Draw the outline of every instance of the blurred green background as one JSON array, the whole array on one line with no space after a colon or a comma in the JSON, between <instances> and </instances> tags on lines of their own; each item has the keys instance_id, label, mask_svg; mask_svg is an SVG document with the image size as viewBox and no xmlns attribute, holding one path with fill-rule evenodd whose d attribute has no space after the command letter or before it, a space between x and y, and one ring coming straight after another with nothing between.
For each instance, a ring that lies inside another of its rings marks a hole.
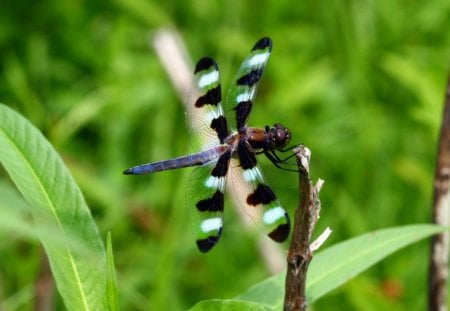
<instances>
[{"instance_id":1,"label":"blurred green background","mask_svg":"<svg viewBox=\"0 0 450 311\"><path fill-rule=\"evenodd\" d=\"M377 228L429 222L437 138L450 61L450 2L446 0L416 1L227 1L157 1L135 0L47 1L3 0L0 4L0 101L18 110L40 129L60 153L81 187L103 236L111 230L118 278L121 310L182 310L203 299L233 297L269 275L255 242L261 233L244 230L233 209L227 204L224 233L218 246L207 256L199 253L190 234L189 213L184 207L185 187L191 168L143 177L123 176L123 169L141 163L172 157L191 151L188 132L184 126L184 109L149 41L156 31L167 28L179 31L193 60L209 54L218 61L225 90L244 57L259 37L270 36L274 43L272 56L264 75L250 120L251 125L260 126L281 122L292 130L294 143L305 143L312 151L312 175L326 180L321 193L322 211L316 234L331 226L333 234L323 247ZM313 308L319 310L420 310L425 308L428 244L423 242L394 255L314 304ZM31 310L36 303L34 289L36 281L42 273L42 249L37 241L27 241L18 234L1 232L0 247L0 299L4 310ZM296 174L278 170L266 159L260 159L266 177L291 216L298 201Z\"/></svg>"}]
</instances>

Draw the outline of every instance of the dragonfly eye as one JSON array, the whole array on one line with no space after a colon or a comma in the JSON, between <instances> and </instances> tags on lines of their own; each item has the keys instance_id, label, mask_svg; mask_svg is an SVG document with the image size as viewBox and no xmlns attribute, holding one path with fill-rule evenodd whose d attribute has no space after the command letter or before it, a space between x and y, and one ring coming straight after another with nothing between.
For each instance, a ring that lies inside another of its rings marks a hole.
<instances>
[{"instance_id":1,"label":"dragonfly eye","mask_svg":"<svg viewBox=\"0 0 450 311\"><path fill-rule=\"evenodd\" d=\"M291 136L289 129L285 128L283 125L277 123L271 128L271 132L273 136L273 143L275 148L280 149L284 147L289 143Z\"/></svg>"}]
</instances>

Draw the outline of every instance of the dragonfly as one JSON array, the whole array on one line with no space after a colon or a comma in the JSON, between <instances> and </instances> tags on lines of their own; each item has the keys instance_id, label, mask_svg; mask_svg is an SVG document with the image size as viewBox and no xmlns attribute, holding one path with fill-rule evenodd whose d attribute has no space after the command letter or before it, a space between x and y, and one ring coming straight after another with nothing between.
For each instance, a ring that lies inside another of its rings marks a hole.
<instances>
[{"instance_id":1,"label":"dragonfly","mask_svg":"<svg viewBox=\"0 0 450 311\"><path fill-rule=\"evenodd\" d=\"M227 176L232 175L239 197L239 202L261 230L276 242L284 242L290 234L290 220L287 212L281 205L276 195L265 181L256 158L260 154L264 154L275 166L282 168L285 159L281 159L277 152L285 152L291 137L289 129L278 123L262 128L246 126L256 96L258 85L272 51L272 42L270 38L264 37L257 41L241 65L231 84L224 102L222 102L222 93L219 68L215 60L209 57L201 58L196 64L194 74L194 94L188 102L190 106L187 113L188 122L193 136L200 140L199 152L166 160L134 166L123 172L128 175L140 175L181 168L196 166L189 179L187 188L186 201L187 208L192 209L194 229L197 248L204 253L210 251L218 242L222 234L224 206L224 198Z\"/></svg>"}]
</instances>

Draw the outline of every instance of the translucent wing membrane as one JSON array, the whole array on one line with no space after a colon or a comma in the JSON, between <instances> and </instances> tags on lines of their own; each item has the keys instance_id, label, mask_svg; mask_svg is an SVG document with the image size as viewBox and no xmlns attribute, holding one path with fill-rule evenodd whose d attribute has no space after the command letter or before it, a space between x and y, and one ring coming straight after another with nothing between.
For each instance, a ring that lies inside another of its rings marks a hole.
<instances>
[{"instance_id":1,"label":"translucent wing membrane","mask_svg":"<svg viewBox=\"0 0 450 311\"><path fill-rule=\"evenodd\" d=\"M193 216L193 224L196 237L196 244L201 252L208 252L218 241L222 232L223 220L224 198L224 193L226 182L226 175L228 170L231 154L231 150L226 150L219 158L216 163L212 162L205 166L200 166L193 171L189 180L186 199L187 205Z\"/></svg>"},{"instance_id":2,"label":"translucent wing membrane","mask_svg":"<svg viewBox=\"0 0 450 311\"><path fill-rule=\"evenodd\" d=\"M262 174L256 163L256 156L250 145L245 140L241 140L238 145L238 155L239 163L233 159L232 168L233 166L232 181L235 185L236 191L239 201L247 214L252 218L256 225L272 239L278 242L282 242L286 240L290 231L290 220L288 214L281 205L275 194L265 182Z\"/></svg>"},{"instance_id":3,"label":"translucent wing membrane","mask_svg":"<svg viewBox=\"0 0 450 311\"><path fill-rule=\"evenodd\" d=\"M271 53L272 46L272 42L270 38L261 38L255 45L248 56L246 57L233 80L227 95L225 105L225 114L230 123L229 125L232 131L240 130L247 122L248 116L250 112L256 95L258 83L264 70Z\"/></svg>"},{"instance_id":4,"label":"translucent wing membrane","mask_svg":"<svg viewBox=\"0 0 450 311\"><path fill-rule=\"evenodd\" d=\"M187 118L191 132L202 150L208 149L222 143L229 133L228 125L223 112L219 69L217 64L212 58L206 57L199 60L195 67L193 92L189 100L189 106L187 112Z\"/></svg>"}]
</instances>

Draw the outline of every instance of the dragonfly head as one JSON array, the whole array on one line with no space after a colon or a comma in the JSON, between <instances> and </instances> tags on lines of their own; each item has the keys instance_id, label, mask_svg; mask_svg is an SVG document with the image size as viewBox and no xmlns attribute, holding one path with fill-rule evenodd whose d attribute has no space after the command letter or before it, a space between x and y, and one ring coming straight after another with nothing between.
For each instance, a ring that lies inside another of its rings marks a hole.
<instances>
[{"instance_id":1,"label":"dragonfly head","mask_svg":"<svg viewBox=\"0 0 450 311\"><path fill-rule=\"evenodd\" d=\"M275 149L281 149L285 147L289 142L291 138L291 134L289 130L289 129L278 123L275 123L268 131L271 137L271 143Z\"/></svg>"}]
</instances>

